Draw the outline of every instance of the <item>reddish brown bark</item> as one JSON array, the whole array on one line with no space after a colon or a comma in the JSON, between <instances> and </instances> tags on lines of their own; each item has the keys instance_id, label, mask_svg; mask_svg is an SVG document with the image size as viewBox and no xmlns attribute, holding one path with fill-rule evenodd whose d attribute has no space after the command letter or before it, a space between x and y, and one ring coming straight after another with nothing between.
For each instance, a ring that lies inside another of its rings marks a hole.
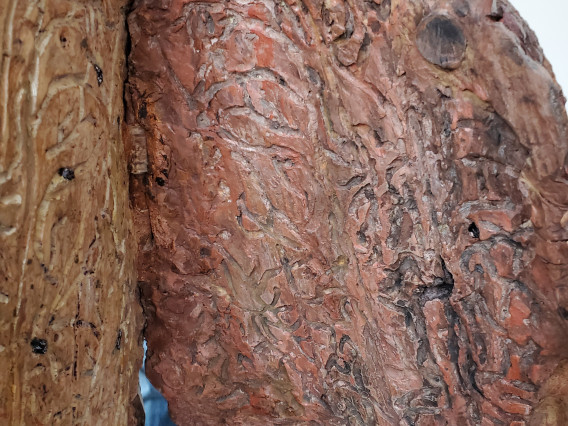
<instances>
[{"instance_id":1,"label":"reddish brown bark","mask_svg":"<svg viewBox=\"0 0 568 426\"><path fill-rule=\"evenodd\" d=\"M148 321L150 377L165 394L177 424L400 424L523 424L541 399L538 416L562 416L563 401L555 384L543 385L567 354L568 285L568 149L565 101L532 32L507 2L484 0L215 1L207 2L137 0L129 21L132 40L130 67L132 184L140 249L139 269ZM565 367L558 367L551 381L567 380Z\"/></svg>"}]
</instances>

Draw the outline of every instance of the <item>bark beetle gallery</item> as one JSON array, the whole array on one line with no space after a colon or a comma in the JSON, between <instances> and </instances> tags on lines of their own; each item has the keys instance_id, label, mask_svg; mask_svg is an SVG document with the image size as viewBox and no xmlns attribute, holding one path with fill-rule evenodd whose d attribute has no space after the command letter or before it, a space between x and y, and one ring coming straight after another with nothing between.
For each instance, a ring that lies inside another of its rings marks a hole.
<instances>
[{"instance_id":1,"label":"bark beetle gallery","mask_svg":"<svg viewBox=\"0 0 568 426\"><path fill-rule=\"evenodd\" d=\"M0 97L0 424L132 424L139 421L136 374L141 362L141 316L135 276L145 313L149 377L168 399L173 420L180 425L462 425L568 425L568 125L563 96L531 30L507 2L500 0L134 0L7 0L0 5L2 58Z\"/></svg>"},{"instance_id":2,"label":"bark beetle gallery","mask_svg":"<svg viewBox=\"0 0 568 426\"><path fill-rule=\"evenodd\" d=\"M198 2L174 1L136 1L128 21L132 40L127 90L131 182L139 244L138 266L148 327L150 377L168 398L173 419L180 424L441 424L524 424L534 407L536 425L552 421L566 409L559 383L568 378L563 362L567 358L568 256L568 141L564 99L533 34L509 3L498 1L375 0L235 1Z\"/></svg>"}]
</instances>

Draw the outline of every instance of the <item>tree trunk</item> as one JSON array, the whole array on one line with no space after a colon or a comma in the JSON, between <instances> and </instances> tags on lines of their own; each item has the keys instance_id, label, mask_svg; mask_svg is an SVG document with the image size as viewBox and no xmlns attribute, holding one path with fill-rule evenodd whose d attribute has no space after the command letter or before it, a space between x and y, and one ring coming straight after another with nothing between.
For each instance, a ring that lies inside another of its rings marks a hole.
<instances>
[{"instance_id":1,"label":"tree trunk","mask_svg":"<svg viewBox=\"0 0 568 426\"><path fill-rule=\"evenodd\" d=\"M142 354L140 338L141 314L136 290L135 249L128 198L128 181L125 156L120 131L123 114L123 87L125 76L125 1L6 0L0 5L2 60L0 103L0 325L0 425L49 425L64 424L115 425L132 424L136 422L137 374Z\"/></svg>"},{"instance_id":2,"label":"tree trunk","mask_svg":"<svg viewBox=\"0 0 568 426\"><path fill-rule=\"evenodd\" d=\"M566 381L568 298L568 125L563 96L533 34L509 3L499 0L384 0L226 1L208 2L136 0L129 22L132 39L128 93L131 103L128 138L139 251L138 269L148 323L150 377L168 398L173 419L180 425L221 424L469 424L523 424L534 411L536 425L566 414L561 384Z\"/></svg>"},{"instance_id":3,"label":"tree trunk","mask_svg":"<svg viewBox=\"0 0 568 426\"><path fill-rule=\"evenodd\" d=\"M168 398L173 419L180 425L221 424L469 424L567 424L568 338L568 125L562 94L533 34L511 6L500 0L378 0L232 1L135 0L129 20L132 43L126 99L128 125L122 127L126 40L124 1L9 1L0 6L2 58L0 105L0 360L0 423L5 424L134 424L142 419L137 393L137 371L141 361L140 312L135 282L137 273L148 322L149 376ZM134 216L128 204L128 163Z\"/></svg>"}]
</instances>

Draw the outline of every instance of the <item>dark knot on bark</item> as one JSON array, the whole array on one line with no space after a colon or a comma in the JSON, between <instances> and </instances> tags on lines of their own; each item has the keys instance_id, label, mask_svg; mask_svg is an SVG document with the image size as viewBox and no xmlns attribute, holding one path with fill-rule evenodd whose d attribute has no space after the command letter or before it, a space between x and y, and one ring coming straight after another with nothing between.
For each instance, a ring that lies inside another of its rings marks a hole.
<instances>
[{"instance_id":1,"label":"dark knot on bark","mask_svg":"<svg viewBox=\"0 0 568 426\"><path fill-rule=\"evenodd\" d=\"M462 30L455 21L455 20L445 15L437 14L433 14L424 18L419 25L417 33L416 42L418 49L426 60L445 69L456 69L464 58L466 47L466 39Z\"/></svg>"}]
</instances>

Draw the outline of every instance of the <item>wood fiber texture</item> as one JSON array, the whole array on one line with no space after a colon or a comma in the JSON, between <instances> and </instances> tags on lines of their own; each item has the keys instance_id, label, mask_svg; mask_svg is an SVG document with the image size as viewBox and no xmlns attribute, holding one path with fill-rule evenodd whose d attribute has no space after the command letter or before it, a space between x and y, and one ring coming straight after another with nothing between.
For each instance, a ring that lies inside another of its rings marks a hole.
<instances>
[{"instance_id":1,"label":"wood fiber texture","mask_svg":"<svg viewBox=\"0 0 568 426\"><path fill-rule=\"evenodd\" d=\"M139 247L139 275L148 322L149 376L167 398L173 419L180 425L242 424L385 425L510 425L541 424L565 418L568 345L568 122L560 89L532 31L507 2L487 0L346 0L225 1L137 0L128 19L133 46L129 60L129 139L131 182Z\"/></svg>"},{"instance_id":2,"label":"wood fiber texture","mask_svg":"<svg viewBox=\"0 0 568 426\"><path fill-rule=\"evenodd\" d=\"M136 288L135 249L129 205L126 159L120 131L123 114L126 33L124 1L7 0L0 2L0 43L2 47L0 94L0 388L0 425L122 425L135 423L134 401L138 401L137 374L142 355L140 337L141 315Z\"/></svg>"}]
</instances>

